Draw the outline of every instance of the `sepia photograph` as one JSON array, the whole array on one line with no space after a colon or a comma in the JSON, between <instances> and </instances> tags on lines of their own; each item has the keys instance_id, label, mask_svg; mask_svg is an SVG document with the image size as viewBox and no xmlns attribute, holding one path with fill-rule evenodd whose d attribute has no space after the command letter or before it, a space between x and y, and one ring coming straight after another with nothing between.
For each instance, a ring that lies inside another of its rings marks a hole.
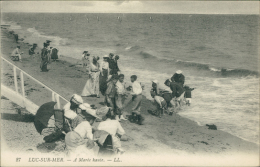
<instances>
[{"instance_id":1,"label":"sepia photograph","mask_svg":"<svg viewBox=\"0 0 260 167\"><path fill-rule=\"evenodd\" d=\"M259 166L259 40L259 1L163 1L114 1L1 1L1 135L1 166Z\"/></svg>"}]
</instances>

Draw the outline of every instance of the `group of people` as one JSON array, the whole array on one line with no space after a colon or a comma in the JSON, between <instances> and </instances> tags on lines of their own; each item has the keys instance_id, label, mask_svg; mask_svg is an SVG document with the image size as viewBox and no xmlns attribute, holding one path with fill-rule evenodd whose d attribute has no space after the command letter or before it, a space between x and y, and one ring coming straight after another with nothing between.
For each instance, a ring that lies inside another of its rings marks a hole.
<instances>
[{"instance_id":1,"label":"group of people","mask_svg":"<svg viewBox=\"0 0 260 167\"><path fill-rule=\"evenodd\" d=\"M55 62L58 58L58 50L56 48L50 47L50 43L51 41L49 40L45 40L47 41L43 43L43 47L44 46L42 50L41 51L41 61L40 68L42 72L48 72L49 70L48 71L47 66L51 61L49 60L53 59ZM33 46L29 51L29 53L31 49L31 54L32 52L33 54L36 47L33 44Z\"/></svg>"},{"instance_id":2,"label":"group of people","mask_svg":"<svg viewBox=\"0 0 260 167\"><path fill-rule=\"evenodd\" d=\"M134 102L134 106L132 110L132 117L135 122L141 125L144 119L140 112L140 107L142 96L142 87L140 83L136 81L138 77L135 75L131 76L132 88L131 96L128 96L126 85L124 81L124 74L121 74L118 65L119 55L114 56L113 52L103 57L103 60L100 64L98 61L100 57L90 56L89 51L84 51L82 56L83 66L86 70L88 75L89 76L81 94L81 96L95 96L99 99L99 91L105 97L104 102L107 106L112 108L113 113L112 114L116 120L127 120L123 114L123 110L126 106L131 100Z\"/></svg>"},{"instance_id":3,"label":"group of people","mask_svg":"<svg viewBox=\"0 0 260 167\"><path fill-rule=\"evenodd\" d=\"M51 62L50 60L56 61L58 58L58 50L56 48L50 47L50 40L45 40L47 41L43 43L43 49L41 51L41 59L40 68L42 72L48 72L47 65ZM18 61L22 62L22 59L21 54L23 54L23 52L20 53L20 45L17 45L16 49L14 49L11 55L11 59L14 61ZM36 53L35 51L37 47L37 45L35 42L29 49L28 51L30 56L32 56L36 54L39 54L39 52Z\"/></svg>"},{"instance_id":4,"label":"group of people","mask_svg":"<svg viewBox=\"0 0 260 167\"><path fill-rule=\"evenodd\" d=\"M185 80L185 76L183 75L181 70L177 70L175 74L170 78L172 79L168 79L163 83L170 88L171 92L163 90L159 88L159 82L156 80L152 81L152 88L150 92L152 97L154 98L154 102L157 107L157 111L152 112L158 115L160 118L164 113L165 111L169 113L169 115L172 115L173 111L174 110L181 107L183 103L190 105L191 101L191 91L195 89L188 86L184 85ZM169 106L173 108L173 110L168 111Z\"/></svg>"},{"instance_id":5,"label":"group of people","mask_svg":"<svg viewBox=\"0 0 260 167\"><path fill-rule=\"evenodd\" d=\"M76 94L71 97L69 104L68 102L64 107L64 114L65 118L69 120L72 130L66 134L65 138L66 150L68 156L86 155L88 156L96 154L94 147L104 145L105 140L106 142L107 135L111 135L112 139L113 151L115 153L123 153L124 151L121 146L120 138L125 134L125 132L121 125L118 121L113 119L113 113L112 108L106 107L101 110L97 110L91 105L87 103L84 103L82 97ZM101 121L97 127L93 129L92 126L96 119ZM102 115L103 117L101 118L97 115Z\"/></svg>"}]
</instances>

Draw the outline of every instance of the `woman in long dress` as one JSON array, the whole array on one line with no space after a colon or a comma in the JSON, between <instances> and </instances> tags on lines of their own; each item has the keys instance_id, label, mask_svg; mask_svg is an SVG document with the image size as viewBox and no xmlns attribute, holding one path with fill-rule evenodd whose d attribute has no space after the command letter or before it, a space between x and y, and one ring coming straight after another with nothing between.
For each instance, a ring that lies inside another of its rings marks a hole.
<instances>
[{"instance_id":1,"label":"woman in long dress","mask_svg":"<svg viewBox=\"0 0 260 167\"><path fill-rule=\"evenodd\" d=\"M109 71L109 65L108 61L109 57L107 55L103 57L103 62L101 63L100 72L101 70L100 77L100 90L102 94L103 95L104 95L107 88L107 82Z\"/></svg>"},{"instance_id":2,"label":"woman in long dress","mask_svg":"<svg viewBox=\"0 0 260 167\"><path fill-rule=\"evenodd\" d=\"M81 96L86 96L97 95L97 98L99 98L99 79L100 71L99 66L98 59L97 57L93 57L93 61L90 63L89 70L89 77L86 83L84 88L83 89Z\"/></svg>"}]
</instances>

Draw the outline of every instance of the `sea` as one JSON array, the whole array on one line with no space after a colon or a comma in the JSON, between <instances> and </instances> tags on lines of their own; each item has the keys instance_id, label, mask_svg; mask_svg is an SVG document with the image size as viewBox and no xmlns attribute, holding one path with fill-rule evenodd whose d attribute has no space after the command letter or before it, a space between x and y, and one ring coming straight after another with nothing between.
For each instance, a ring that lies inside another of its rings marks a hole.
<instances>
[{"instance_id":1,"label":"sea","mask_svg":"<svg viewBox=\"0 0 260 167\"><path fill-rule=\"evenodd\" d=\"M149 93L151 86L151 81L155 79L159 81L161 88L167 89L163 84L165 80L170 78L177 70L182 70L185 77L185 84L195 89L192 93L192 105L184 107L177 114L197 122L201 126L208 124L215 124L219 130L222 130L248 141L259 144L259 92L258 45L259 15L207 15L173 14L115 14L83 13L78 14L62 13L2 13L1 23L10 25L9 29L14 31L28 43L37 43L40 50L47 39L52 41L50 45L59 49L59 55L80 59L83 51L87 50L91 55L101 57L113 53L120 56L118 64L121 71L125 76L126 82L130 82L130 76L136 74L139 81L145 86L144 95L151 100Z\"/></svg>"}]
</instances>

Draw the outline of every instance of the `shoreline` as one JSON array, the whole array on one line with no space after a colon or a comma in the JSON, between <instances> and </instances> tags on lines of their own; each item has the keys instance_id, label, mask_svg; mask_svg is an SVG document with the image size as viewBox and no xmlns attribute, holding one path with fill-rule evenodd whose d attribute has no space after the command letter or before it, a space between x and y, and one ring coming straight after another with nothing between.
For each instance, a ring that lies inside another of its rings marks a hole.
<instances>
[{"instance_id":1,"label":"shoreline","mask_svg":"<svg viewBox=\"0 0 260 167\"><path fill-rule=\"evenodd\" d=\"M208 130L206 126L198 126L196 122L180 116L177 114L173 114L173 116L164 115L162 118L158 118L149 114L147 110L151 109L151 102L143 96L142 112L146 119L143 126L133 124L128 121L125 121L121 123L126 132L126 133L130 140L122 143L123 148L128 152L135 152L139 153L146 152L154 152L158 154L162 148L175 152L182 151L193 154L211 154L248 153L257 154L259 147L257 144L249 142L220 130ZM67 99L74 93L80 94L85 84L87 77L82 67L70 65L79 60L63 56L59 57L59 62L52 62L49 66L50 71L46 73L40 72L40 57L30 57L28 54L28 44L21 42L19 42L24 53L22 57L23 62L11 62L45 84ZM51 100L51 95L35 84L27 79L25 79L26 86L25 87L29 99L34 99L36 104L40 105ZM3 30L2 36L6 36L8 38L2 38L2 56L10 60L8 56L16 46L12 37L9 33ZM98 108L102 106L103 96L100 98L84 97L83 100L91 104L95 104ZM2 75L7 73L12 74L11 69L6 68L2 68ZM2 76L3 82L8 85L7 76ZM125 111L130 111L128 106ZM2 129L4 135L6 129Z\"/></svg>"}]
</instances>

